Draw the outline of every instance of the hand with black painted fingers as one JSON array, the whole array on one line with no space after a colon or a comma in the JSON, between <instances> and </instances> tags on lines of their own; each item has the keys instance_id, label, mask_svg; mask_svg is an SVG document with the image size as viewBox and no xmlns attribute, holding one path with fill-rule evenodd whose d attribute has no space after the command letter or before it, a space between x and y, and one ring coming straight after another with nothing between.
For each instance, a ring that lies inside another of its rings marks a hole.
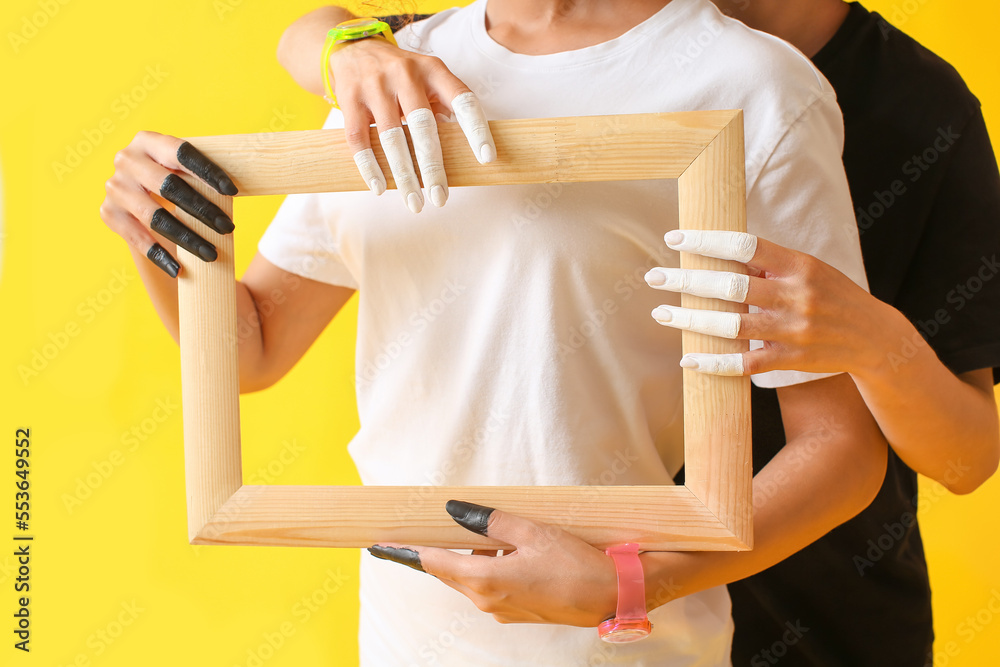
<instances>
[{"instance_id":1,"label":"hand with black painted fingers","mask_svg":"<svg viewBox=\"0 0 1000 667\"><path fill-rule=\"evenodd\" d=\"M440 59L404 50L382 39L365 39L350 44L331 53L329 66L337 104L344 114L346 141L364 180L377 196L386 190L386 180L371 149L369 130L372 123L376 124L382 149L388 161L393 178L406 206L414 213L419 213L425 202L402 128L401 118L406 120L424 187L431 202L440 208L448 199L448 186L437 128L437 119L450 120L453 116L462 128L477 159L483 165L496 159L496 147L484 112L476 95L447 68Z\"/></svg>"},{"instance_id":2,"label":"hand with black painted fingers","mask_svg":"<svg viewBox=\"0 0 1000 667\"><path fill-rule=\"evenodd\" d=\"M106 183L106 197L99 210L102 220L134 250L144 255L172 278L176 278L181 265L160 242L160 237L179 246L206 261L214 261L218 255L215 247L181 222L164 207L163 201L170 203L201 221L220 234L229 234L234 228L232 220L217 206L206 199L183 180L182 173L199 178L223 195L236 195L237 187L225 172L186 141L172 136L143 131L138 133L127 147L117 153L114 160L115 172Z\"/></svg>"},{"instance_id":3,"label":"hand with black painted fingers","mask_svg":"<svg viewBox=\"0 0 1000 667\"><path fill-rule=\"evenodd\" d=\"M722 271L655 268L646 273L646 283L656 289L747 304L756 312L734 313L700 310L664 305L653 310L652 317L665 326L726 338L763 341L763 347L739 354L684 354L680 366L700 372L721 375L747 375L779 370L825 373L847 372L854 374L874 371L886 358L885 349L890 349L898 334L908 325L899 312L875 298L837 269L816 258L743 232L677 230L666 233L665 242L673 250L744 263L750 275Z\"/></svg>"},{"instance_id":4,"label":"hand with black painted fingers","mask_svg":"<svg viewBox=\"0 0 1000 667\"><path fill-rule=\"evenodd\" d=\"M614 616L618 597L617 574L614 562L601 550L595 548L557 526L538 522L510 513L471 503L452 500L446 504L446 510L459 525L471 531L513 546L513 550L479 549L468 555L441 548L383 543L369 547L369 553L378 558L402 564L431 575L468 598L482 611L491 614L499 623L539 623L594 627Z\"/></svg>"}]
</instances>

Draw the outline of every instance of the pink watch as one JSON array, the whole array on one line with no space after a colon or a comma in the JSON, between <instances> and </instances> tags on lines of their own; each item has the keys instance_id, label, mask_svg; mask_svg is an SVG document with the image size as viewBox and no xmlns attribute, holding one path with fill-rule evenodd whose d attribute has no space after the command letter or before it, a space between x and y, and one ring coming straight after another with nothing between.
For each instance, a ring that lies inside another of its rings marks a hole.
<instances>
[{"instance_id":1,"label":"pink watch","mask_svg":"<svg viewBox=\"0 0 1000 667\"><path fill-rule=\"evenodd\" d=\"M603 641L611 643L622 643L636 641L644 638L650 634L652 627L646 613L645 585L642 567L638 554L638 544L629 543L608 548L605 553L613 559L617 570L618 592L618 603L615 617L602 622L598 627L600 637Z\"/></svg>"}]
</instances>

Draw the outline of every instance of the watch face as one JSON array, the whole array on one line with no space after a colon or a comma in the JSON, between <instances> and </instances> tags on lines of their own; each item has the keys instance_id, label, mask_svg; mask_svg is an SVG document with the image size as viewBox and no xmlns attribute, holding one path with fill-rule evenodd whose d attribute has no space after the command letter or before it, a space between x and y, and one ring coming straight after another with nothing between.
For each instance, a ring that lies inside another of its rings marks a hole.
<instances>
[{"instance_id":1,"label":"watch face","mask_svg":"<svg viewBox=\"0 0 1000 667\"><path fill-rule=\"evenodd\" d=\"M602 640L609 643L626 643L636 641L644 638L650 634L649 630L642 628L620 628L609 632L601 636Z\"/></svg>"},{"instance_id":2,"label":"watch face","mask_svg":"<svg viewBox=\"0 0 1000 667\"><path fill-rule=\"evenodd\" d=\"M335 29L338 33L339 39L355 39L381 33L388 25L379 20L374 18L360 18L347 21L337 25Z\"/></svg>"},{"instance_id":3,"label":"watch face","mask_svg":"<svg viewBox=\"0 0 1000 667\"><path fill-rule=\"evenodd\" d=\"M653 625L646 619L619 619L615 618L601 623L598 627L601 640L610 643L626 643L636 641L644 638L650 634Z\"/></svg>"}]
</instances>

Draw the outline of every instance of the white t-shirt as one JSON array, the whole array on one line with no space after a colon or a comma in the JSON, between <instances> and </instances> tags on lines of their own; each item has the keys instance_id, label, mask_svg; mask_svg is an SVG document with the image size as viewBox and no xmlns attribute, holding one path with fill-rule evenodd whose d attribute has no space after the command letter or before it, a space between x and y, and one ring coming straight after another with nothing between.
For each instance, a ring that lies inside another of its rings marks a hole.
<instances>
[{"instance_id":1,"label":"white t-shirt","mask_svg":"<svg viewBox=\"0 0 1000 667\"><path fill-rule=\"evenodd\" d=\"M348 447L365 485L503 485L668 484L683 462L679 332L656 324L649 311L679 298L646 287L642 277L651 266L678 266L678 254L665 248L663 234L677 227L676 184L668 181L451 188L447 206L411 215L395 191L376 198L368 192L289 196L259 243L260 253L279 268L316 280L360 289L357 373L360 430ZM832 88L803 56L789 45L723 17L708 0L676 0L619 39L575 51L539 56L516 55L493 41L485 31L485 0L446 12L399 31L400 46L436 55L476 92L490 119L744 108L749 231L818 256L866 286L847 183L841 163L842 121ZM363 665L728 665L732 625L724 586L684 598L652 611L654 634L636 645L605 646L593 628L498 624L462 596L426 574L362 555L360 649ZM759 385L780 386L816 377L778 371L754 378ZM340 112L333 111L324 127L342 127ZM422 506L419 494L407 506Z\"/></svg>"}]
</instances>

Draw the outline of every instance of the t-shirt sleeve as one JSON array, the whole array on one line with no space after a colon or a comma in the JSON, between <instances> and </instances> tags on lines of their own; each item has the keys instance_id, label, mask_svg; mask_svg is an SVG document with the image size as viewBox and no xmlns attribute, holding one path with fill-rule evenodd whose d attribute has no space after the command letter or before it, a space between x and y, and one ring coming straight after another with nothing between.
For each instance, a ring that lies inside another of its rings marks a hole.
<instances>
[{"instance_id":1,"label":"t-shirt sleeve","mask_svg":"<svg viewBox=\"0 0 1000 667\"><path fill-rule=\"evenodd\" d=\"M818 96L791 124L761 169L755 181L749 184L747 211L748 231L772 242L810 254L838 269L863 288L868 289L849 189L842 162L843 138L843 122L834 94ZM836 375L781 370L753 375L752 380L757 386L771 388L790 385ZM762 341L751 341L751 350L762 347Z\"/></svg>"},{"instance_id":2,"label":"t-shirt sleeve","mask_svg":"<svg viewBox=\"0 0 1000 667\"><path fill-rule=\"evenodd\" d=\"M325 283L357 289L358 283L342 259L336 229L336 217L323 214L323 195L318 193L288 195L258 243L258 250L263 257L279 268L303 277ZM323 127L327 129L343 127L343 117L339 110L333 109Z\"/></svg>"},{"instance_id":3,"label":"t-shirt sleeve","mask_svg":"<svg viewBox=\"0 0 1000 667\"><path fill-rule=\"evenodd\" d=\"M939 131L937 150L949 162L939 185L920 241L895 303L927 340L944 364L955 374L985 368L1000 370L1000 174L981 111L977 108L964 126L954 131L950 126Z\"/></svg>"}]
</instances>

